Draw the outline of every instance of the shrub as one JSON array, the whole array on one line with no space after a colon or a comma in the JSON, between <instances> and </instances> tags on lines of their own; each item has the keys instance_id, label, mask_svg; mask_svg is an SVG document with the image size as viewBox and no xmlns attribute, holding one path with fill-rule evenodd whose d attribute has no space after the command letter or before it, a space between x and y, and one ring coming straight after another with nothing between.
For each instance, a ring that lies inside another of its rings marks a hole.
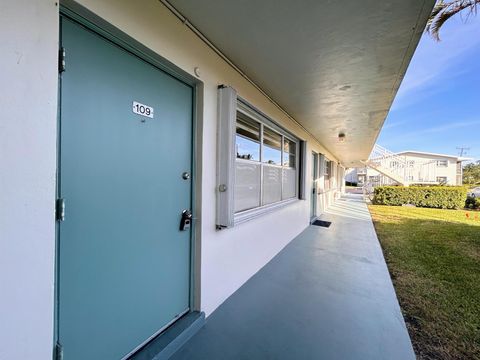
<instances>
[{"instance_id":1,"label":"shrub","mask_svg":"<svg viewBox=\"0 0 480 360\"><path fill-rule=\"evenodd\" d=\"M471 197L467 197L466 201L465 202L465 208L470 209L480 209L480 198Z\"/></svg>"},{"instance_id":2,"label":"shrub","mask_svg":"<svg viewBox=\"0 0 480 360\"><path fill-rule=\"evenodd\" d=\"M464 208L467 190L467 188L458 186L446 186L426 187L412 186L408 187L394 186L385 186L375 188L373 204L399 206L409 204L419 207L433 208L450 209Z\"/></svg>"}]
</instances>

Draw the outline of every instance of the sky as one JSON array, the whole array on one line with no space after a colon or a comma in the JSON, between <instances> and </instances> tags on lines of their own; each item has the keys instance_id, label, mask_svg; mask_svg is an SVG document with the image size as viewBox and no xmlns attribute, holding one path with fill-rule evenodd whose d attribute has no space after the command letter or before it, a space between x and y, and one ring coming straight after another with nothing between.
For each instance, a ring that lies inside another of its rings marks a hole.
<instances>
[{"instance_id":1,"label":"sky","mask_svg":"<svg viewBox=\"0 0 480 360\"><path fill-rule=\"evenodd\" d=\"M480 12L476 17L472 16L467 19L457 16L446 22L440 31L441 42L436 42L429 34L424 34L418 46L401 85L377 142L393 152L412 150L458 155L459 151L456 147L470 147L465 156L480 160Z\"/></svg>"}]
</instances>

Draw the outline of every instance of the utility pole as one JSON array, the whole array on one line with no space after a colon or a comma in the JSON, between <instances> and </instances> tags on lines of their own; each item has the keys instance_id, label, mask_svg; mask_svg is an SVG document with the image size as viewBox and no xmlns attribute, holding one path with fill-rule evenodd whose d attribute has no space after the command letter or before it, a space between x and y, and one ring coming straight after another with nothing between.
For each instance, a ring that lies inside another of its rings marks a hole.
<instances>
[{"instance_id":1,"label":"utility pole","mask_svg":"<svg viewBox=\"0 0 480 360\"><path fill-rule=\"evenodd\" d=\"M461 147L456 147L457 150L459 150L459 156L461 157L465 154L466 156L466 152L470 150L470 148L468 147L463 146Z\"/></svg>"},{"instance_id":2,"label":"utility pole","mask_svg":"<svg viewBox=\"0 0 480 360\"><path fill-rule=\"evenodd\" d=\"M459 182L458 186L463 184L463 166L461 162L459 163L457 163L457 183ZM460 147L456 147L456 148L459 152L459 157L463 157L464 154L467 154L465 153L471 149L469 147L461 146ZM459 181L460 179L460 183Z\"/></svg>"}]
</instances>

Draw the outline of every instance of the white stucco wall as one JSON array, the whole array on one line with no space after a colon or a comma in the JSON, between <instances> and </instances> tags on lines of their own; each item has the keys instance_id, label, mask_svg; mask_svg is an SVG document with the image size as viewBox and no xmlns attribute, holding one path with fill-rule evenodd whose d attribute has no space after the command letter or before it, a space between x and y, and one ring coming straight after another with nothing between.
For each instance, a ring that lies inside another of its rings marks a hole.
<instances>
[{"instance_id":1,"label":"white stucco wall","mask_svg":"<svg viewBox=\"0 0 480 360\"><path fill-rule=\"evenodd\" d=\"M54 216L56 153L57 73L58 36L58 8L53 1L37 0L0 1L0 106L1 110L0 121L0 360L29 359L51 359L53 343L54 277L54 260L55 230Z\"/></svg>"},{"instance_id":2,"label":"white stucco wall","mask_svg":"<svg viewBox=\"0 0 480 360\"><path fill-rule=\"evenodd\" d=\"M450 158L439 156L410 153L405 155L406 161L414 161L418 163L433 161L433 162L441 160L446 160L448 165L449 166L443 167L435 166L434 173L435 177L447 177L447 185L457 185L457 180L456 176L457 166L456 168L457 160L454 158Z\"/></svg>"},{"instance_id":3,"label":"white stucco wall","mask_svg":"<svg viewBox=\"0 0 480 360\"><path fill-rule=\"evenodd\" d=\"M413 177L409 180L414 183L416 182L421 183L425 181L436 182L437 177L447 177L447 185L462 185L461 182L457 184L457 158L450 156L445 156L434 154L409 152L399 154L407 163L413 160L414 164L413 167L408 169L408 174ZM367 181L372 176L381 176L386 183L394 183L394 181L389 179L375 170L367 167L366 169ZM436 162L442 160L447 161L447 166L437 166Z\"/></svg>"}]
</instances>

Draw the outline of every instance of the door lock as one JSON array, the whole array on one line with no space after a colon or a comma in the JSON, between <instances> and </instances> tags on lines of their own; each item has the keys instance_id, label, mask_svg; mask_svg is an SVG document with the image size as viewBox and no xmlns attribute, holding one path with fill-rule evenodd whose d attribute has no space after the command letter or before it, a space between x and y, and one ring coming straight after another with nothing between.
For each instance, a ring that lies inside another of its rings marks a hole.
<instances>
[{"instance_id":1,"label":"door lock","mask_svg":"<svg viewBox=\"0 0 480 360\"><path fill-rule=\"evenodd\" d=\"M185 231L189 229L191 227L192 219L192 214L190 210L183 210L181 218L179 230L181 231Z\"/></svg>"}]
</instances>

